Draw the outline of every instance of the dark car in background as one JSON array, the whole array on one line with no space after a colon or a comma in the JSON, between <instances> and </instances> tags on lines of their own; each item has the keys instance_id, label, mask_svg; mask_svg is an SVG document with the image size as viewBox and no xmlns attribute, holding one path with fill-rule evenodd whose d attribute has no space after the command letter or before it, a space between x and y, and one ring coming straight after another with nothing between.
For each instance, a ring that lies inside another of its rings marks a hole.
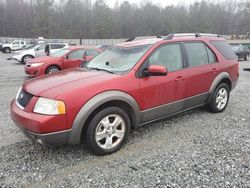
<instances>
[{"instance_id":1,"label":"dark car in background","mask_svg":"<svg viewBox=\"0 0 250 188\"><path fill-rule=\"evenodd\" d=\"M232 48L236 55L239 61L239 59L241 59L248 60L250 53L250 51L248 47L246 46L244 46L240 44L241 45L231 45Z\"/></svg>"}]
</instances>

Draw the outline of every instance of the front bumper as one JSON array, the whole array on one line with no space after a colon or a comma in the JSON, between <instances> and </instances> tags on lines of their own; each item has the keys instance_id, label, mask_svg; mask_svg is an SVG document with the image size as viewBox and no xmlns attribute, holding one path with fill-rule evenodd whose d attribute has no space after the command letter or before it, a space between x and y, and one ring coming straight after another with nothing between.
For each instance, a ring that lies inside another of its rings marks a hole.
<instances>
[{"instance_id":1,"label":"front bumper","mask_svg":"<svg viewBox=\"0 0 250 188\"><path fill-rule=\"evenodd\" d=\"M70 133L70 130L55 132L51 133L41 134L36 133L23 129L20 128L23 133L29 138L33 141L43 145L50 145L55 146L64 145L68 143L68 137Z\"/></svg>"},{"instance_id":2,"label":"front bumper","mask_svg":"<svg viewBox=\"0 0 250 188\"><path fill-rule=\"evenodd\" d=\"M22 55L13 55L12 58L14 60L21 62L22 60Z\"/></svg>"},{"instance_id":3,"label":"front bumper","mask_svg":"<svg viewBox=\"0 0 250 188\"><path fill-rule=\"evenodd\" d=\"M27 67L27 64L25 67L25 73L29 75L34 77L42 75L43 69L39 67Z\"/></svg>"},{"instance_id":4,"label":"front bumper","mask_svg":"<svg viewBox=\"0 0 250 188\"><path fill-rule=\"evenodd\" d=\"M38 114L28 112L19 108L16 104L16 100L14 99L11 103L11 117L14 122L21 130L26 136L35 141L41 144L48 145L63 145L68 143L68 138L71 131L71 129L66 129L66 117L64 116L49 116Z\"/></svg>"}]
</instances>

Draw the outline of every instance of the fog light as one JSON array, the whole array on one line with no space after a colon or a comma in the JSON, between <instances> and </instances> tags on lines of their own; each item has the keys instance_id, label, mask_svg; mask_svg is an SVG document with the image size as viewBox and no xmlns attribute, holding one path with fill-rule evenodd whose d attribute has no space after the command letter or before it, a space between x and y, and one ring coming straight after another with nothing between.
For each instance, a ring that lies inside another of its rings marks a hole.
<instances>
[{"instance_id":1,"label":"fog light","mask_svg":"<svg viewBox=\"0 0 250 188\"><path fill-rule=\"evenodd\" d=\"M40 139L36 139L36 142L42 145L43 143L44 142Z\"/></svg>"}]
</instances>

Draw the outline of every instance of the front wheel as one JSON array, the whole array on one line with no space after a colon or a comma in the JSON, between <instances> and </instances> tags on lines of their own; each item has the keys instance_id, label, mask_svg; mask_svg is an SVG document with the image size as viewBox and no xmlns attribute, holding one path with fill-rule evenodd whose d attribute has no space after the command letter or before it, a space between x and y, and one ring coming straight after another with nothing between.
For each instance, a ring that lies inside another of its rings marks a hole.
<instances>
[{"instance_id":1,"label":"front wheel","mask_svg":"<svg viewBox=\"0 0 250 188\"><path fill-rule=\"evenodd\" d=\"M102 110L95 115L91 121L86 131L86 134L84 135L86 144L90 151L97 155L105 155L110 154L119 150L124 144L127 140L129 132L130 126L130 121L129 117L126 112L122 109L118 107L109 107Z\"/></svg>"},{"instance_id":2,"label":"front wheel","mask_svg":"<svg viewBox=\"0 0 250 188\"><path fill-rule=\"evenodd\" d=\"M26 62L27 64L27 61L34 58L34 57L30 55L26 55L23 57L21 62L25 64Z\"/></svg>"},{"instance_id":3,"label":"front wheel","mask_svg":"<svg viewBox=\"0 0 250 188\"><path fill-rule=\"evenodd\" d=\"M211 112L218 113L223 112L227 106L229 99L229 94L230 96L228 84L222 83L216 89L214 93L210 103L208 104L208 108Z\"/></svg>"},{"instance_id":4,"label":"front wheel","mask_svg":"<svg viewBox=\"0 0 250 188\"><path fill-rule=\"evenodd\" d=\"M52 66L48 67L48 69L46 70L46 74L50 74L55 73L60 71L60 68L57 66Z\"/></svg>"}]
</instances>

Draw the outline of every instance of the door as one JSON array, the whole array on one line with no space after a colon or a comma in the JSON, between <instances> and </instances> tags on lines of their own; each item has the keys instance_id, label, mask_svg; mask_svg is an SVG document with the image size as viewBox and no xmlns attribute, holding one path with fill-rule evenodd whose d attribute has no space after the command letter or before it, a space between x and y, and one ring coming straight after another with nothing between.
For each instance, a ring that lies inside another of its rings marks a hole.
<instances>
[{"instance_id":1,"label":"door","mask_svg":"<svg viewBox=\"0 0 250 188\"><path fill-rule=\"evenodd\" d=\"M78 49L73 51L71 51L68 55L67 53L66 58L63 58L63 65L64 69L66 69L76 67L80 67L80 65L81 65L83 61L83 57L85 50L83 49Z\"/></svg>"},{"instance_id":2,"label":"door","mask_svg":"<svg viewBox=\"0 0 250 188\"><path fill-rule=\"evenodd\" d=\"M11 49L13 50L17 50L21 48L21 41L15 41L11 43Z\"/></svg>"},{"instance_id":3,"label":"door","mask_svg":"<svg viewBox=\"0 0 250 188\"><path fill-rule=\"evenodd\" d=\"M168 71L167 76L148 76L140 78L141 92L141 99L143 114L143 122L145 122L182 110L184 107L184 102L181 100L184 99L186 95L186 85L187 71L184 67L182 52L180 44L176 43L174 44L170 44L164 45L155 50L152 54L144 63L142 67L147 67L151 65L162 65L166 67Z\"/></svg>"},{"instance_id":4,"label":"door","mask_svg":"<svg viewBox=\"0 0 250 188\"><path fill-rule=\"evenodd\" d=\"M189 43L184 43L185 50L186 50L189 67L188 70L188 81L187 86L188 90L187 97L193 98L188 106L188 107L192 107L189 105L198 105L205 102L207 98L210 87L212 83L216 77L219 73L220 69L219 63L217 61L216 55L214 54L210 48L203 43L201 42L187 42Z\"/></svg>"},{"instance_id":5,"label":"door","mask_svg":"<svg viewBox=\"0 0 250 188\"><path fill-rule=\"evenodd\" d=\"M40 44L35 50L34 48L35 52L35 57L45 56L45 45L47 44Z\"/></svg>"}]
</instances>

